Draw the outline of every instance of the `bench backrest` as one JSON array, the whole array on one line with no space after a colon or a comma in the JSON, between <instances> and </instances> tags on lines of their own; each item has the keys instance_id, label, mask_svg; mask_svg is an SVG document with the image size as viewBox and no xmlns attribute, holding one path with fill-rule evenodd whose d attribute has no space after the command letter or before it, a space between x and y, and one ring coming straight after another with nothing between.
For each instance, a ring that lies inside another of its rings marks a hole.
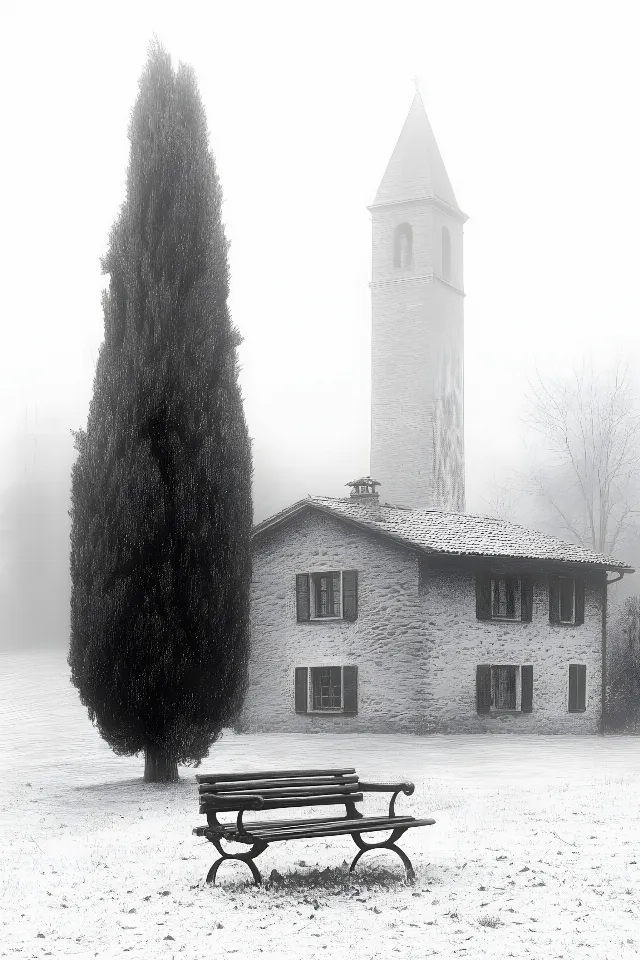
<instances>
[{"instance_id":1,"label":"bench backrest","mask_svg":"<svg viewBox=\"0 0 640 960\"><path fill-rule=\"evenodd\" d=\"M358 778L353 768L332 768L326 769L269 771L255 771L240 773L201 775L195 776L199 784L200 813L211 814L242 809L269 810L291 807L310 807L328 805L344 804L350 814L355 810L354 804L363 800L363 795L359 788Z\"/></svg>"}]
</instances>

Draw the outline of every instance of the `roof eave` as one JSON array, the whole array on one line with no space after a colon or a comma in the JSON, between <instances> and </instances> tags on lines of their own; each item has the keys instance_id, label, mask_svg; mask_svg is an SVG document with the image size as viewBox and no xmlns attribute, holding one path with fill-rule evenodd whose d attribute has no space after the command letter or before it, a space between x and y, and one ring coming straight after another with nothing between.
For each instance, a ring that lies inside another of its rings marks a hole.
<instances>
[{"instance_id":1,"label":"roof eave","mask_svg":"<svg viewBox=\"0 0 640 960\"><path fill-rule=\"evenodd\" d=\"M440 208L462 223L464 223L470 218L458 207L450 204L434 195L400 199L388 200L376 200L366 208L371 212L376 209L380 208L419 203L427 203L432 204Z\"/></svg>"}]
</instances>

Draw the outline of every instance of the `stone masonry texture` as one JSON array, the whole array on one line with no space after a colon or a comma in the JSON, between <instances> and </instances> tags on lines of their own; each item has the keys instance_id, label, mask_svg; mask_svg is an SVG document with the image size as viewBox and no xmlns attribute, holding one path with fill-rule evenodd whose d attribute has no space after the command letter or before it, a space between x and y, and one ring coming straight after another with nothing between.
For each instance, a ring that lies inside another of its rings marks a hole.
<instances>
[{"instance_id":1,"label":"stone masonry texture","mask_svg":"<svg viewBox=\"0 0 640 960\"><path fill-rule=\"evenodd\" d=\"M587 580L584 624L575 627L549 624L547 572L534 575L533 622L489 622L476 620L474 572L463 565L439 564L431 559L426 575L417 554L333 518L310 510L255 541L252 595L252 641L248 691L239 727L246 731L420 733L598 733L600 718L603 573L591 574ZM295 574L348 569L358 571L358 617L356 621L296 622ZM294 667L337 665L358 666L358 715L335 714L296 714L294 707ZM533 712L478 716L476 709L476 666L480 664L533 664ZM568 676L570 663L586 664L587 688L586 712L568 713Z\"/></svg>"}]
</instances>

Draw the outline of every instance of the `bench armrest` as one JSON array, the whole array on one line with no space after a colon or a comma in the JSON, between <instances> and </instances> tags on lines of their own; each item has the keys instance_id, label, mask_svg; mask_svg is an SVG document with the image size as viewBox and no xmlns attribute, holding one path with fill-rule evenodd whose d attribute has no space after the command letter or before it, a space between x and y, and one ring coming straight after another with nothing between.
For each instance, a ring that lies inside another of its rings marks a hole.
<instances>
[{"instance_id":1,"label":"bench armrest","mask_svg":"<svg viewBox=\"0 0 640 960\"><path fill-rule=\"evenodd\" d=\"M395 817L395 801L397 796L401 792L408 796L412 795L415 788L413 783L408 781L397 783L382 784L370 783L359 781L359 789L363 792L379 792L392 793L393 795L390 801L389 808L389 817Z\"/></svg>"}]
</instances>

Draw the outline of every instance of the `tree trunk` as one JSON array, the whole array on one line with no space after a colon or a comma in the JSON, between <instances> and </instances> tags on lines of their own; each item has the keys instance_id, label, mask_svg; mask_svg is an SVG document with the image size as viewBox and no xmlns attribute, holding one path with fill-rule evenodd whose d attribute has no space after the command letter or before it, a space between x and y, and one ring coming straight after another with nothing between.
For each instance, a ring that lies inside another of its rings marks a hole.
<instances>
[{"instance_id":1,"label":"tree trunk","mask_svg":"<svg viewBox=\"0 0 640 960\"><path fill-rule=\"evenodd\" d=\"M176 760L167 755L166 751L156 747L147 747L145 750L144 782L173 782L179 780L178 768Z\"/></svg>"}]
</instances>

